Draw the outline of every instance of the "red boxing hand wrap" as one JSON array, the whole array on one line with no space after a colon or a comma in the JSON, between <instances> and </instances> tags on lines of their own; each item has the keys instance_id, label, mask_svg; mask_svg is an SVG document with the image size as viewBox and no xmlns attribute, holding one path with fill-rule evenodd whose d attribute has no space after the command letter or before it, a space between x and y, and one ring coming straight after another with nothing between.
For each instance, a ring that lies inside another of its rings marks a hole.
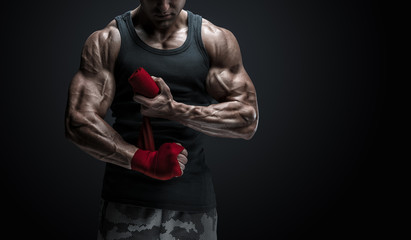
<instances>
[{"instance_id":1,"label":"red boxing hand wrap","mask_svg":"<svg viewBox=\"0 0 411 240\"><path fill-rule=\"evenodd\" d=\"M158 151L150 151L141 149L137 150L132 159L131 164L131 168L144 174L150 177L160 180L168 180L182 175L182 171L178 162L177 157L185 148L175 143L165 143L161 145Z\"/></svg>"},{"instance_id":2,"label":"red boxing hand wrap","mask_svg":"<svg viewBox=\"0 0 411 240\"><path fill-rule=\"evenodd\" d=\"M154 98L159 93L159 89L155 82L154 81L144 68L140 67L130 76L128 80L132 87L135 94L136 93L142 95L149 98Z\"/></svg>"},{"instance_id":3,"label":"red boxing hand wrap","mask_svg":"<svg viewBox=\"0 0 411 240\"><path fill-rule=\"evenodd\" d=\"M155 152L154 139L152 133L151 126L149 118L143 116L143 123L141 127L137 145L139 148L134 155L131 162L131 169L138 171L150 177L161 180L168 180L182 175L182 171L178 162L177 157L185 148L175 143L165 143ZM155 97L159 92L159 88L149 74L142 68L138 68L130 77L128 80L132 87L135 94L136 93L151 98Z\"/></svg>"},{"instance_id":4,"label":"red boxing hand wrap","mask_svg":"<svg viewBox=\"0 0 411 240\"><path fill-rule=\"evenodd\" d=\"M128 80L133 89L134 93L135 93L151 98L155 97L159 92L159 88L151 77L144 68L140 67L130 76ZM155 150L154 139L152 134L152 130L149 118L143 116L143 122L141 127L137 145L139 147L148 150L153 151Z\"/></svg>"}]
</instances>

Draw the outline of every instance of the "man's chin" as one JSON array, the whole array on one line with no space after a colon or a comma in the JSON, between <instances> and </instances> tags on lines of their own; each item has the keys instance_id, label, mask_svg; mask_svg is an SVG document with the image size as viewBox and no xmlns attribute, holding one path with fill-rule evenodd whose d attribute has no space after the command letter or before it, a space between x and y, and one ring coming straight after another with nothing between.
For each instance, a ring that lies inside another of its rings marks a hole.
<instances>
[{"instance_id":1,"label":"man's chin","mask_svg":"<svg viewBox=\"0 0 411 240\"><path fill-rule=\"evenodd\" d=\"M171 20L166 21L164 20L162 21L155 21L155 23L154 23L156 28L164 30L165 29L169 28L173 25L174 21L169 21Z\"/></svg>"}]
</instances>

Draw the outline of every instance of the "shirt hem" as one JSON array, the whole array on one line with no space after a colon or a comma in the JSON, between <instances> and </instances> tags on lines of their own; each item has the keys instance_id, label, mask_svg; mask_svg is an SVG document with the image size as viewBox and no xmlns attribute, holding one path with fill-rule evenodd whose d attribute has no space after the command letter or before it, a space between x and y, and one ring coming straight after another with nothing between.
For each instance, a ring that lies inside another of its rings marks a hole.
<instances>
[{"instance_id":1,"label":"shirt hem","mask_svg":"<svg viewBox=\"0 0 411 240\"><path fill-rule=\"evenodd\" d=\"M137 206L150 208L163 209L171 210L176 211L189 212L196 213L203 212L207 212L212 209L216 208L216 204L215 203L207 205L191 206L187 205L183 205L168 203L161 203L145 202L143 201L126 199L112 198L106 196L102 196L102 199L106 201L122 203L128 204L132 204Z\"/></svg>"}]
</instances>

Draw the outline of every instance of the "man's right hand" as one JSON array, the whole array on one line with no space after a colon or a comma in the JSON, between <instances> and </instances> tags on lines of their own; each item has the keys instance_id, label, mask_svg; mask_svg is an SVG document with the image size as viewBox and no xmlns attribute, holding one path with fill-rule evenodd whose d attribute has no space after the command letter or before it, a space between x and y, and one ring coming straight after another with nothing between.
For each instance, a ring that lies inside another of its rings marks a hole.
<instances>
[{"instance_id":1,"label":"man's right hand","mask_svg":"<svg viewBox=\"0 0 411 240\"><path fill-rule=\"evenodd\" d=\"M131 169L138 171L150 177L160 180L169 180L175 177L178 177L182 175L185 168L185 164L187 163L187 159L188 153L186 149L179 144L175 143L165 143L156 151L150 151L146 150L138 149L134 155L130 164Z\"/></svg>"}]
</instances>

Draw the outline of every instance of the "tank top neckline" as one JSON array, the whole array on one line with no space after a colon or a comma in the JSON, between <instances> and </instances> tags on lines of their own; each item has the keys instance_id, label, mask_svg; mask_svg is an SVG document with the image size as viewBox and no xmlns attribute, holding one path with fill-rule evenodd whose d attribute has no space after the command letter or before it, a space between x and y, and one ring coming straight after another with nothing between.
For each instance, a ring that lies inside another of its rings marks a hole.
<instances>
[{"instance_id":1,"label":"tank top neckline","mask_svg":"<svg viewBox=\"0 0 411 240\"><path fill-rule=\"evenodd\" d=\"M126 21L128 29L132 38L136 44L137 44L144 49L150 52L161 55L171 55L180 53L185 51L189 46L191 41L193 28L193 16L191 12L187 10L186 10L188 15L187 18L187 22L188 26L187 35L186 39L182 45L176 48L172 49L160 49L152 47L147 44L140 38L135 30L133 22L131 16L131 11L128 11L126 15Z\"/></svg>"}]
</instances>

